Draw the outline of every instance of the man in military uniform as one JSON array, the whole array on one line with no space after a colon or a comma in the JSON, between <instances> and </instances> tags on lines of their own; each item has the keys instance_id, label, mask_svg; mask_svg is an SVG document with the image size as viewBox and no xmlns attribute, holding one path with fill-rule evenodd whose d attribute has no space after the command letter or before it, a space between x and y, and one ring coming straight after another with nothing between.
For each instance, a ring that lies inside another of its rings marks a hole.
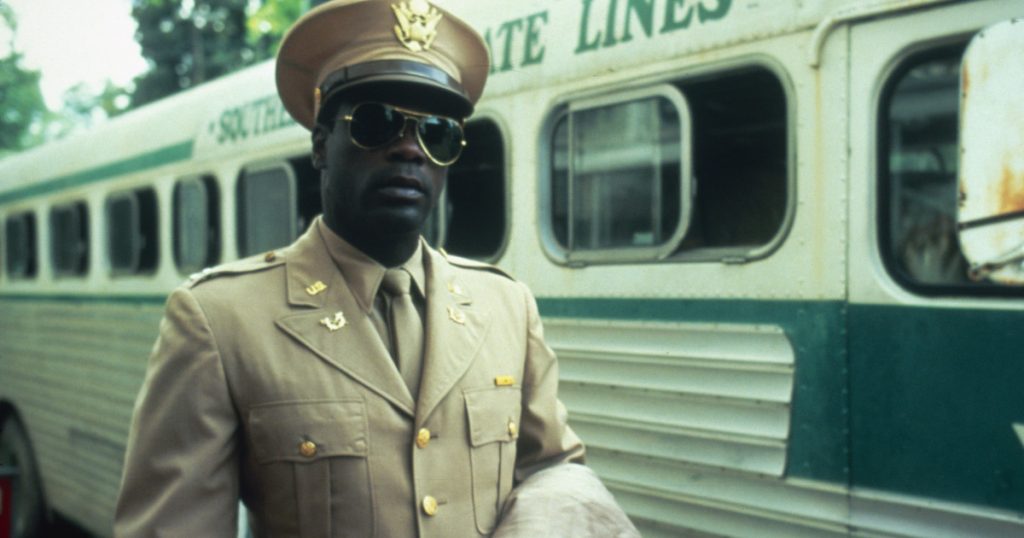
<instances>
[{"instance_id":1,"label":"man in military uniform","mask_svg":"<svg viewBox=\"0 0 1024 538\"><path fill-rule=\"evenodd\" d=\"M238 498L246 504L255 536L348 537L463 537L492 534L499 525L503 505L520 505L505 533L533 532L539 512L530 505L554 506L542 498L556 484L576 484L584 448L566 424L566 413L557 399L557 365L545 342L535 302L528 290L497 268L434 251L420 234L446 180L446 167L456 160L464 145L462 124L481 95L488 70L488 54L479 35L452 15L422 0L333 0L307 13L285 37L277 61L277 86L288 112L312 132L314 166L322 172L323 215L289 248L207 270L171 294L133 420L115 526L117 536L234 536ZM516 485L531 476L549 476L537 493L508 500ZM585 477L577 493L596 491L617 510L599 482Z\"/></svg>"}]
</instances>

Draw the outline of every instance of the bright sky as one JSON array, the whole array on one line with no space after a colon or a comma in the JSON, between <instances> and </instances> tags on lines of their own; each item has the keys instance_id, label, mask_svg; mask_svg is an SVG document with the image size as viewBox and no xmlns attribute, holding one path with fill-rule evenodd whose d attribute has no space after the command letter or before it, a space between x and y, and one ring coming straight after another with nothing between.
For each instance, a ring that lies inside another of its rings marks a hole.
<instances>
[{"instance_id":1,"label":"bright sky","mask_svg":"<svg viewBox=\"0 0 1024 538\"><path fill-rule=\"evenodd\" d=\"M62 106L62 94L77 83L85 82L95 91L99 91L107 79L123 86L147 68L146 61L140 56L140 48L134 40L136 25L131 15L131 0L0 0L10 5L17 16L18 27L15 48L24 54L23 66L42 71L41 90L50 110L59 110ZM0 56L7 55L8 36L0 36Z\"/></svg>"}]
</instances>

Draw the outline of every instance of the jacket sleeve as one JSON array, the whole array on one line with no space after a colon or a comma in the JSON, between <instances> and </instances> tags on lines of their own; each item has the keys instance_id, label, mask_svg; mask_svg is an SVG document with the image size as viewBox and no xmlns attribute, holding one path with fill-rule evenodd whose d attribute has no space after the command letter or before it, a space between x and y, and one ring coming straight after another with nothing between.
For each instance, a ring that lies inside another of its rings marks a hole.
<instances>
[{"instance_id":1,"label":"jacket sleeve","mask_svg":"<svg viewBox=\"0 0 1024 538\"><path fill-rule=\"evenodd\" d=\"M554 354L544 341L542 325L534 297L526 290L528 317L527 357L523 383L523 410L521 432L517 447L516 486L505 503L494 538L529 538L571 536L592 537L639 538L639 533L594 472L582 465L584 457L584 446L567 424L567 411L557 398L558 368Z\"/></svg>"},{"instance_id":2,"label":"jacket sleeve","mask_svg":"<svg viewBox=\"0 0 1024 538\"><path fill-rule=\"evenodd\" d=\"M239 484L236 438L238 418L232 403L216 342L202 309L189 289L178 289L170 296L143 385L136 401L115 517L115 537L191 536L230 537L236 536Z\"/></svg>"},{"instance_id":3,"label":"jacket sleeve","mask_svg":"<svg viewBox=\"0 0 1024 538\"><path fill-rule=\"evenodd\" d=\"M515 479L517 484L535 472L550 466L562 463L584 463L584 448L580 440L567 424L567 411L557 397L558 383L558 367L554 353L544 340L543 329L535 299L524 284L527 307L527 340L525 365L522 384L522 397L523 407L518 444Z\"/></svg>"}]
</instances>

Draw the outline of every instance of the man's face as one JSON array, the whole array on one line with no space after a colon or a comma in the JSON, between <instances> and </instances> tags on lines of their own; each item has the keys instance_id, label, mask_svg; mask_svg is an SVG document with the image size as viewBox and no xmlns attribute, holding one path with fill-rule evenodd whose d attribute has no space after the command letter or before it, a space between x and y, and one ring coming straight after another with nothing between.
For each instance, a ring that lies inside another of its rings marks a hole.
<instances>
[{"instance_id":1,"label":"man's face","mask_svg":"<svg viewBox=\"0 0 1024 538\"><path fill-rule=\"evenodd\" d=\"M436 204L446 179L447 168L436 164L429 159L417 142L414 125L410 122L406 125L404 135L380 147L365 149L358 146L350 138L348 122L339 119L328 126L317 126L321 132L314 132L314 163L323 171L322 182L324 218L329 227L344 238L356 244L421 233L424 225ZM342 102L334 118L341 118L348 114L356 103Z\"/></svg>"}]
</instances>

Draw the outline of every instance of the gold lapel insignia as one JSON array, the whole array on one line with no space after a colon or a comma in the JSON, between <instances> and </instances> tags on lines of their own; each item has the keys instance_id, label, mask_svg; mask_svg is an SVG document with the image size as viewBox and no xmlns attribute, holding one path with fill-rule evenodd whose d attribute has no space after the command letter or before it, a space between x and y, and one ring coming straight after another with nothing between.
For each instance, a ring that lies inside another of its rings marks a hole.
<instances>
[{"instance_id":1,"label":"gold lapel insignia","mask_svg":"<svg viewBox=\"0 0 1024 538\"><path fill-rule=\"evenodd\" d=\"M447 285L448 289L451 294L458 295L464 295L462 288L458 284L453 281L449 281Z\"/></svg>"},{"instance_id":2,"label":"gold lapel insignia","mask_svg":"<svg viewBox=\"0 0 1024 538\"><path fill-rule=\"evenodd\" d=\"M447 309L450 319L456 323L461 324L465 324L466 318L465 313L458 309L452 306L448 306Z\"/></svg>"},{"instance_id":3,"label":"gold lapel insignia","mask_svg":"<svg viewBox=\"0 0 1024 538\"><path fill-rule=\"evenodd\" d=\"M347 322L342 312L338 311L333 317L326 317L320 320L320 323L326 327L329 331L333 332L339 330L345 326Z\"/></svg>"},{"instance_id":4,"label":"gold lapel insignia","mask_svg":"<svg viewBox=\"0 0 1024 538\"><path fill-rule=\"evenodd\" d=\"M399 41L407 48L415 52L421 52L429 50L437 35L437 27L443 15L425 0L408 0L397 4L391 5L398 23L394 28L395 33Z\"/></svg>"},{"instance_id":5,"label":"gold lapel insignia","mask_svg":"<svg viewBox=\"0 0 1024 538\"><path fill-rule=\"evenodd\" d=\"M510 375L500 375L496 376L494 382L495 386L513 386L515 382L514 377Z\"/></svg>"},{"instance_id":6,"label":"gold lapel insignia","mask_svg":"<svg viewBox=\"0 0 1024 538\"><path fill-rule=\"evenodd\" d=\"M305 288L305 290L309 295L314 296L319 294L326 290L327 286L321 281L316 281L316 282Z\"/></svg>"}]
</instances>

